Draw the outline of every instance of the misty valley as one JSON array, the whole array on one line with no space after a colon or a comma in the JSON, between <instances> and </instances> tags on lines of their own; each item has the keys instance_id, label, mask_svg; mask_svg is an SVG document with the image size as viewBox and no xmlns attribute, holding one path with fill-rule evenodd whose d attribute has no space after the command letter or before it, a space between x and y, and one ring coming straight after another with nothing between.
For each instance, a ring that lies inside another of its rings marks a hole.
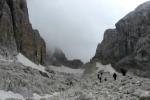
<instances>
[{"instance_id":1,"label":"misty valley","mask_svg":"<svg viewBox=\"0 0 150 100\"><path fill-rule=\"evenodd\" d=\"M47 17L47 22L52 18L41 14L42 12L32 9L28 10L28 4L30 7L33 1L34 3L33 7L39 5L41 5L47 2L46 0L41 3L37 3L38 0L31 1L27 0L0 0L0 100L150 100L150 27L150 0L139 5L133 10L117 21L114 28L110 27L105 29L104 33L101 33L103 37L102 41L98 40L98 46L96 42L97 35L92 35L93 33L97 33L96 26L103 28L96 23L92 24L94 20L90 18L96 18L101 16L92 16L97 12L94 12L97 4L94 0L90 4L90 0L85 4L85 8L80 10L74 9L75 6L72 6L68 4L79 5L83 1L72 1L73 3L66 0L48 1L52 3L49 9L44 5L46 13L51 8L55 8L56 11L50 11L57 15L57 21L52 19L47 27L48 22L44 26L44 19L38 21L33 19L33 15L29 16L31 12L38 14L37 18L42 18ZM40 30L34 29L33 26L40 24ZM87 22L81 18L90 20L90 29ZM85 17L84 14L90 13L91 16ZM58 16L67 20L58 20ZM63 12L68 16L60 16ZM88 4L89 9L85 11L85 9ZM73 15L69 12L73 10ZM81 30L83 26L86 30ZM56 6L54 2L59 3ZM53 14L49 16L56 17ZM45 33L44 32L48 30L52 30ZM31 21L35 24L32 26ZM82 17L79 14L83 13ZM61 6L64 8L60 10ZM76 17L78 21L74 20ZM93 48L95 44L97 47ZM110 23L106 21L106 24ZM77 35L76 32L80 32ZM86 38L85 35L89 35ZM62 21L63 25L60 24Z\"/></svg>"}]
</instances>

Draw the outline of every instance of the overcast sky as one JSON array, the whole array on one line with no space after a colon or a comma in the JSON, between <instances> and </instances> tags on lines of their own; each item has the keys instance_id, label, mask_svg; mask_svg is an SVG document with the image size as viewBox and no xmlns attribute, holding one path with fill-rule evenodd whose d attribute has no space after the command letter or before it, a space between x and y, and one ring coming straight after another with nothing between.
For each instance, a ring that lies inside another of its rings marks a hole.
<instances>
[{"instance_id":1,"label":"overcast sky","mask_svg":"<svg viewBox=\"0 0 150 100\"><path fill-rule=\"evenodd\" d=\"M46 41L48 47L53 47L55 46L61 48L69 59L74 59L72 58L80 59L85 62L87 61L95 55L96 48L98 44L102 41L104 31L109 28L114 28L115 23L121 18L128 13L133 10L140 4L149 0L26 0L28 1L28 5L30 20L33 26L33 28L38 29L41 35Z\"/></svg>"}]
</instances>

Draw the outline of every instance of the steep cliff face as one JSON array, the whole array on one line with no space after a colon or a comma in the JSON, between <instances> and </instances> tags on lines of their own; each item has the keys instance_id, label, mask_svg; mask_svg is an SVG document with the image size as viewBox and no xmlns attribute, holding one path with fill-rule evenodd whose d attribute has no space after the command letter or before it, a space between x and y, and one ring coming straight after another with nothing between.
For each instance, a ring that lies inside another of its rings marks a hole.
<instances>
[{"instance_id":1,"label":"steep cliff face","mask_svg":"<svg viewBox=\"0 0 150 100\"><path fill-rule=\"evenodd\" d=\"M1 0L0 3L0 21L0 32L1 36L0 40L2 44L3 45L8 48L9 48L14 51L14 50L22 53L31 60L37 63L39 63L44 64L45 60L46 50L45 42L44 41L39 34L39 32L33 29L31 24L30 23L28 13L27 5L26 0Z\"/></svg>"},{"instance_id":2,"label":"steep cliff face","mask_svg":"<svg viewBox=\"0 0 150 100\"><path fill-rule=\"evenodd\" d=\"M0 45L1 51L0 49L0 54L4 56L8 56L8 55L12 56L12 55L17 53L16 43L15 42L14 35L13 26L11 14L11 11L5 0L1 0L0 3Z\"/></svg>"},{"instance_id":3,"label":"steep cliff face","mask_svg":"<svg viewBox=\"0 0 150 100\"><path fill-rule=\"evenodd\" d=\"M98 45L95 57L93 58L99 60L104 64L109 64L111 61L113 64L114 61L113 60L117 59L117 51L116 53L117 49L116 45L117 41L117 37L116 39L117 35L117 31L114 29L110 29L106 30L104 34L104 38L101 44Z\"/></svg>"},{"instance_id":4,"label":"steep cliff face","mask_svg":"<svg viewBox=\"0 0 150 100\"><path fill-rule=\"evenodd\" d=\"M109 29L105 32L103 41L102 42L102 43L98 45L95 57L94 56L93 60L97 60L104 64L108 64L111 63L119 72L120 68L124 68L130 70L130 69L134 71L137 69L143 70L144 74L141 75L144 76L149 76L150 74L150 11L149 13L150 7L150 2L146 2L135 9L136 10L132 12L127 15L117 23L116 24L116 29Z\"/></svg>"}]
</instances>

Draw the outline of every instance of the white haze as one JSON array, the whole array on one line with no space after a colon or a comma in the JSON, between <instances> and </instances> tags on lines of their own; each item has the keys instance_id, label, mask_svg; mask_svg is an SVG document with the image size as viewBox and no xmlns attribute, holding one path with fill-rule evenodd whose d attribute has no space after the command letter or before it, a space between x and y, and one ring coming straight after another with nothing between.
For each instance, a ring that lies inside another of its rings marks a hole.
<instances>
[{"instance_id":1,"label":"white haze","mask_svg":"<svg viewBox=\"0 0 150 100\"><path fill-rule=\"evenodd\" d=\"M28 2L29 13L31 22L34 28L38 29L40 32L42 37L46 40L47 46L51 48L55 46L61 48L65 53L69 59L77 58L80 59L85 62L87 61L94 56L96 49L98 43L102 41L104 31L109 28L114 28L115 23L121 18L129 12L133 10L140 4L149 0L27 0Z\"/></svg>"}]
</instances>

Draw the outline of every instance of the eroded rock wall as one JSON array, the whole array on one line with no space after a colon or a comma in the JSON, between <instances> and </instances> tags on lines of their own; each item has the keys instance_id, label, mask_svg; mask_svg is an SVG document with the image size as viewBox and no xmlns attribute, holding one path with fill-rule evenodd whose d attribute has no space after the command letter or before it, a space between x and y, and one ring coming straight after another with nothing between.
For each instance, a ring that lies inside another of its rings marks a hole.
<instances>
[{"instance_id":1,"label":"eroded rock wall","mask_svg":"<svg viewBox=\"0 0 150 100\"><path fill-rule=\"evenodd\" d=\"M0 44L8 49L12 54L12 51L20 52L30 59L31 60L38 64L43 64L45 63L46 47L45 42L40 35L38 31L33 29L31 24L29 20L27 4L26 0L1 0L0 3L0 41L1 41Z\"/></svg>"},{"instance_id":2,"label":"eroded rock wall","mask_svg":"<svg viewBox=\"0 0 150 100\"><path fill-rule=\"evenodd\" d=\"M93 56L93 60L97 60L101 62L103 64L109 64L111 63L115 69L116 68L119 72L120 68L131 69L134 71L134 69L139 69L146 74L142 75L143 76L148 76L149 78L150 72L150 11L149 13L150 7L150 2L147 2L139 6L133 11L128 14L123 18L116 23L116 29L110 29L106 30L104 34L104 38L102 42L98 45L96 53L94 57ZM144 72L147 71L146 73Z\"/></svg>"}]
</instances>

